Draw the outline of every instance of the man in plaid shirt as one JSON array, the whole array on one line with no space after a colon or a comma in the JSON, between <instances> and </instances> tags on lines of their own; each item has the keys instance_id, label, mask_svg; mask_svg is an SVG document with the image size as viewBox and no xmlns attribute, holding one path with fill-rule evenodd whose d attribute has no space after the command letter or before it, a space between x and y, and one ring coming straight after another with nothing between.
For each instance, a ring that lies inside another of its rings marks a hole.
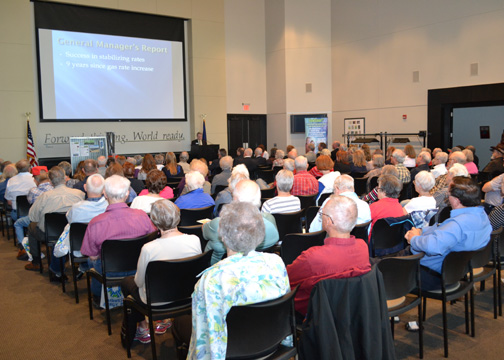
<instances>
[{"instance_id":1,"label":"man in plaid shirt","mask_svg":"<svg viewBox=\"0 0 504 360\"><path fill-rule=\"evenodd\" d=\"M296 173L294 176L294 180L291 192L291 194L295 196L302 195L312 195L318 193L318 180L307 171L308 165L307 158L303 156L298 156L295 160Z\"/></svg>"},{"instance_id":2,"label":"man in plaid shirt","mask_svg":"<svg viewBox=\"0 0 504 360\"><path fill-rule=\"evenodd\" d=\"M404 152L400 149L396 149L393 153L391 159L391 163L395 166L398 171L398 178L403 184L407 184L411 181L411 177L410 172L403 164L404 161L406 156Z\"/></svg>"}]
</instances>

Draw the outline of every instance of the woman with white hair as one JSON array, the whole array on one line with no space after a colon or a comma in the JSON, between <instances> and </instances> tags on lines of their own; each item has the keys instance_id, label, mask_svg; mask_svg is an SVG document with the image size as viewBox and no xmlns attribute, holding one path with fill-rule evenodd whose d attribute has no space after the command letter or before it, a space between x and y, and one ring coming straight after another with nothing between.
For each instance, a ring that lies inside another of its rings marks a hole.
<instances>
[{"instance_id":1,"label":"woman with white hair","mask_svg":"<svg viewBox=\"0 0 504 360\"><path fill-rule=\"evenodd\" d=\"M249 180L249 173L247 167L243 164L239 164L234 167L231 173L231 176L228 180L228 187L220 192L215 199L214 218L219 216L220 209L224 204L228 204L232 202L232 194L237 183L243 180Z\"/></svg>"},{"instance_id":2,"label":"woman with white hair","mask_svg":"<svg viewBox=\"0 0 504 360\"><path fill-rule=\"evenodd\" d=\"M216 204L211 196L204 192L203 187L205 183L205 179L201 173L197 171L192 171L185 175L186 185L188 192L178 198L174 203L181 209L191 209L202 208L214 205Z\"/></svg>"},{"instance_id":3,"label":"woman with white hair","mask_svg":"<svg viewBox=\"0 0 504 360\"><path fill-rule=\"evenodd\" d=\"M456 163L452 165L452 167L448 170L446 178L445 186L439 190L433 193L433 196L436 202L436 205L439 209L440 213L441 209L449 205L448 199L449 195L449 186L452 181L454 177L462 176L463 177L470 177L466 167L464 165Z\"/></svg>"},{"instance_id":4,"label":"woman with white hair","mask_svg":"<svg viewBox=\"0 0 504 360\"><path fill-rule=\"evenodd\" d=\"M276 167L276 166L280 167L284 166L283 165L285 154L283 150L278 149L275 154L275 158L273 161L272 168Z\"/></svg>"},{"instance_id":5,"label":"woman with white hair","mask_svg":"<svg viewBox=\"0 0 504 360\"><path fill-rule=\"evenodd\" d=\"M426 216L428 210L432 210L436 209L436 201L430 193L430 191L435 184L435 180L434 175L427 171L420 171L416 176L414 182L414 186L416 191L418 192L419 196L410 200L404 207L404 214L410 214L417 211L419 216L415 218L415 225L422 223Z\"/></svg>"},{"instance_id":6,"label":"woman with white hair","mask_svg":"<svg viewBox=\"0 0 504 360\"><path fill-rule=\"evenodd\" d=\"M276 176L276 184L278 192L277 196L264 202L261 211L264 213L286 213L298 211L301 209L301 206L299 198L290 194L294 179L294 176L292 172L288 170L280 170Z\"/></svg>"}]
</instances>

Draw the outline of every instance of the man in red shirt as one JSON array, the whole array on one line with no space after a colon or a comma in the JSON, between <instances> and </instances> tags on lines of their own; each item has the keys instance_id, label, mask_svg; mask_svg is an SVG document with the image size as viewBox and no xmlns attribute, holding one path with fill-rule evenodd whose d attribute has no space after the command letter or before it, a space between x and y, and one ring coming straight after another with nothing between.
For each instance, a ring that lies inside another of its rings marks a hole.
<instances>
[{"instance_id":1,"label":"man in red shirt","mask_svg":"<svg viewBox=\"0 0 504 360\"><path fill-rule=\"evenodd\" d=\"M356 224L357 216L357 204L351 199L344 196L333 195L320 212L322 219L322 226L328 235L323 246L314 246L305 251L291 264L287 268L291 289L300 286L295 298L295 310L304 316L306 313L312 288L318 282L325 279L346 278L360 276L370 271L370 267L368 247L364 240L357 239L350 233Z\"/></svg>"},{"instance_id":2,"label":"man in red shirt","mask_svg":"<svg viewBox=\"0 0 504 360\"><path fill-rule=\"evenodd\" d=\"M312 195L318 193L318 182L316 178L307 171L308 163L306 157L302 156L297 156L295 161L296 174L294 176L294 180L292 189L291 194L295 196L302 195Z\"/></svg>"}]
</instances>

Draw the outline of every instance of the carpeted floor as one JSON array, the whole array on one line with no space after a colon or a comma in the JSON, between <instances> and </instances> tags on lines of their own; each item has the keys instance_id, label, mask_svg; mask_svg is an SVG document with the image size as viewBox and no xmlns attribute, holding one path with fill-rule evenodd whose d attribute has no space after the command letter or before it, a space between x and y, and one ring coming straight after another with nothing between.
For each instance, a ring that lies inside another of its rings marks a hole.
<instances>
[{"instance_id":1,"label":"carpeted floor","mask_svg":"<svg viewBox=\"0 0 504 360\"><path fill-rule=\"evenodd\" d=\"M49 283L47 271L41 274L24 270L25 262L16 260L17 249L4 237L0 237L0 283L4 291L0 299L0 333L2 337L2 343L0 347L0 359L108 359L126 359L126 352L122 347L120 342L121 310L112 310L112 335L108 337L104 311L95 310L95 320L89 319L85 280L78 281L80 304L75 304L73 284L67 284L67 293L62 293L60 284ZM476 337L472 338L465 334L463 302L448 306L449 339L450 359L499 359L503 357L499 344L504 335L504 317L493 320L492 289L491 281L487 281L487 290L476 295ZM424 335L424 359L437 359L443 356L441 301L428 301L428 309ZM401 359L418 359L418 335L405 331L405 322L416 320L416 309L401 317L401 322L396 325L395 341L397 357ZM171 335L168 331L166 335L156 336L158 359L176 359ZM151 346L135 343L132 350L132 359L152 359Z\"/></svg>"}]
</instances>

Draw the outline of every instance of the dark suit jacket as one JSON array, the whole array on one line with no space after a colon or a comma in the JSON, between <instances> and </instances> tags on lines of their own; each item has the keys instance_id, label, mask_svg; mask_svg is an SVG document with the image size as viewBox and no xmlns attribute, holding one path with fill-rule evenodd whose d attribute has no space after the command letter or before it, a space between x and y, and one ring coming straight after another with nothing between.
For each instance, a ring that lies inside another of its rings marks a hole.
<instances>
[{"instance_id":1,"label":"dark suit jacket","mask_svg":"<svg viewBox=\"0 0 504 360\"><path fill-rule=\"evenodd\" d=\"M258 166L256 160L250 157L246 157L242 158L235 158L234 162L234 166L235 166L239 164L244 164L247 168L249 172L250 179L255 180L255 173L257 169Z\"/></svg>"},{"instance_id":2,"label":"dark suit jacket","mask_svg":"<svg viewBox=\"0 0 504 360\"><path fill-rule=\"evenodd\" d=\"M192 141L191 144L192 145L198 145L198 140L196 139ZM206 140L202 140L202 144L205 145L207 145L207 141Z\"/></svg>"},{"instance_id":3,"label":"dark suit jacket","mask_svg":"<svg viewBox=\"0 0 504 360\"><path fill-rule=\"evenodd\" d=\"M421 171L429 171L430 173L430 168L428 164L423 164L411 169L410 174L411 172L411 178L412 182L414 180L416 175Z\"/></svg>"},{"instance_id":4,"label":"dark suit jacket","mask_svg":"<svg viewBox=\"0 0 504 360\"><path fill-rule=\"evenodd\" d=\"M253 159L256 161L256 162L258 166L266 166L267 164L267 160L261 156L262 157L257 157Z\"/></svg>"}]
</instances>

